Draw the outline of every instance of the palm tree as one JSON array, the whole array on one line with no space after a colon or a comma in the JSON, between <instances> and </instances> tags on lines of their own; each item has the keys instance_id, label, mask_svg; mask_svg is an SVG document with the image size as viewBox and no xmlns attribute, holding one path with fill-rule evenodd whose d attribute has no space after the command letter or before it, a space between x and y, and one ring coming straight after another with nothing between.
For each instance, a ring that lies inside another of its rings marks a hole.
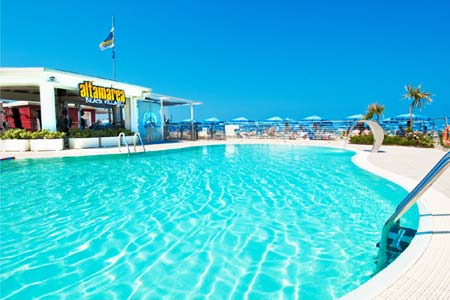
<instances>
[{"instance_id":1,"label":"palm tree","mask_svg":"<svg viewBox=\"0 0 450 300\"><path fill-rule=\"evenodd\" d=\"M421 85L419 84L417 88L413 88L412 85L409 85L405 86L407 93L403 95L403 99L407 99L411 100L410 109L410 118L409 127L412 131L412 127L413 117L412 119L413 112L413 108L416 107L420 109L418 110L421 110L424 103L430 103L432 102L431 95L430 93L423 91L421 91Z\"/></svg>"},{"instance_id":2,"label":"palm tree","mask_svg":"<svg viewBox=\"0 0 450 300\"><path fill-rule=\"evenodd\" d=\"M376 116L376 122L379 123L380 114L381 115L383 115L384 107L385 106L377 103L373 103L368 106L368 110L365 116L364 115L364 119L372 119L375 114Z\"/></svg>"}]
</instances>

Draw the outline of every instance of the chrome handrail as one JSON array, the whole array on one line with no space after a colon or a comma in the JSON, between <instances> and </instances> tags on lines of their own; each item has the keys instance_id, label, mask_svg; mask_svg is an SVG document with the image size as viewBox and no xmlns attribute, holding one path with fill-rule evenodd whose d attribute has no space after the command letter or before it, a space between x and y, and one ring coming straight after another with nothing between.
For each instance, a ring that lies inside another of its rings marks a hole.
<instances>
[{"instance_id":1,"label":"chrome handrail","mask_svg":"<svg viewBox=\"0 0 450 300\"><path fill-rule=\"evenodd\" d=\"M129 155L130 153L130 149L125 135L122 131L120 134L119 132L118 139L118 144L119 152L121 152L121 137L123 137L124 143L126 145L128 152Z\"/></svg>"},{"instance_id":2,"label":"chrome handrail","mask_svg":"<svg viewBox=\"0 0 450 300\"><path fill-rule=\"evenodd\" d=\"M146 152L144 144L142 139L140 133L135 133L133 137L134 146L134 150L136 153L136 138L138 138L141 143L141 144L143 148L143 152Z\"/></svg>"},{"instance_id":3,"label":"chrome handrail","mask_svg":"<svg viewBox=\"0 0 450 300\"><path fill-rule=\"evenodd\" d=\"M403 200L397 207L396 210L386 222L384 225L380 242L379 244L378 261L377 263L379 268L383 268L387 261L387 243L388 237L390 230L395 223L399 221L402 216L410 209L425 192L439 177L450 165L450 152L447 152L440 160L431 170L417 185Z\"/></svg>"}]
</instances>

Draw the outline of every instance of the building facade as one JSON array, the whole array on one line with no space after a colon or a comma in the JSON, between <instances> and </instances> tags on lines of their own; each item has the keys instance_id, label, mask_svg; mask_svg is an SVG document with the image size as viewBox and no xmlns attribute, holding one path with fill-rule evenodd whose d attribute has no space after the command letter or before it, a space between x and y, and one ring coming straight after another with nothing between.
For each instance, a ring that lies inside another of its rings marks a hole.
<instances>
[{"instance_id":1,"label":"building facade","mask_svg":"<svg viewBox=\"0 0 450 300\"><path fill-rule=\"evenodd\" d=\"M71 128L80 128L82 123L88 127L99 121L110 126L126 128L140 133L145 142L160 141L164 139L164 127L170 106L186 106L190 109L192 121L194 117L194 106L201 104L200 102L153 93L151 88L144 87L92 76L45 68L0 68L0 99L2 115L2 123L3 127L24 128L31 131L46 129L56 132L58 119L65 114L71 121Z\"/></svg>"}]
</instances>

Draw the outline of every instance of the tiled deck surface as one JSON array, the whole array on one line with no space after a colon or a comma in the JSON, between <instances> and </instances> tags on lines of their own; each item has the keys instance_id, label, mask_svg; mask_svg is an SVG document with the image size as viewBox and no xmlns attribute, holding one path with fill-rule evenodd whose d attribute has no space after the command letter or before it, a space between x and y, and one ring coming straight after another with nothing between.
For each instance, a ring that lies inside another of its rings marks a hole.
<instances>
[{"instance_id":1,"label":"tiled deck surface","mask_svg":"<svg viewBox=\"0 0 450 300\"><path fill-rule=\"evenodd\" d=\"M421 200L431 214L423 217L432 219L432 230L421 234L429 237L423 247L425 251L409 262L411 266L406 269L394 271L389 277L394 278L391 282L382 283L380 291L358 294L358 298L350 299L450 299L450 168L434 184L429 192L425 193ZM423 178L440 158L444 155L443 151L435 149L424 149L407 147L383 146L380 153L368 153L369 146L347 145L346 148L357 151L354 161L363 168L394 181L410 190ZM321 141L252 140L228 140L217 142L205 141L150 145L146 147L148 151L153 151L203 145L230 143L275 143L343 147L344 143L340 141L333 142ZM18 159L25 158L36 158L62 156L73 156L107 154L119 153L118 148L69 150L50 152L24 152L20 153L0 152L0 157L14 156ZM366 291L370 288L367 284ZM122 147L122 153L126 150Z\"/></svg>"},{"instance_id":2,"label":"tiled deck surface","mask_svg":"<svg viewBox=\"0 0 450 300\"><path fill-rule=\"evenodd\" d=\"M422 200L431 214L432 231L421 233L431 236L428 246L423 254L412 267L393 284L374 299L450 299L450 168L433 184L432 188L446 196L446 200L426 193ZM429 150L414 148L384 147L385 153L371 155L369 161L376 166L411 179L416 183L421 180L441 157L444 153L438 150Z\"/></svg>"}]
</instances>

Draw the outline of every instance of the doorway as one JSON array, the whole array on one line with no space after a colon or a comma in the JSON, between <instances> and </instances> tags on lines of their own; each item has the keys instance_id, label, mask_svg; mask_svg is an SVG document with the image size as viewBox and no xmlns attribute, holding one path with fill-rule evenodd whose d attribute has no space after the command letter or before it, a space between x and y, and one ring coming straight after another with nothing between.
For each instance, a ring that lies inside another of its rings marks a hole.
<instances>
[{"instance_id":1,"label":"doorway","mask_svg":"<svg viewBox=\"0 0 450 300\"><path fill-rule=\"evenodd\" d=\"M15 128L22 129L23 129L22 122L21 120L19 108L15 107L13 107L12 110L13 117Z\"/></svg>"}]
</instances>

